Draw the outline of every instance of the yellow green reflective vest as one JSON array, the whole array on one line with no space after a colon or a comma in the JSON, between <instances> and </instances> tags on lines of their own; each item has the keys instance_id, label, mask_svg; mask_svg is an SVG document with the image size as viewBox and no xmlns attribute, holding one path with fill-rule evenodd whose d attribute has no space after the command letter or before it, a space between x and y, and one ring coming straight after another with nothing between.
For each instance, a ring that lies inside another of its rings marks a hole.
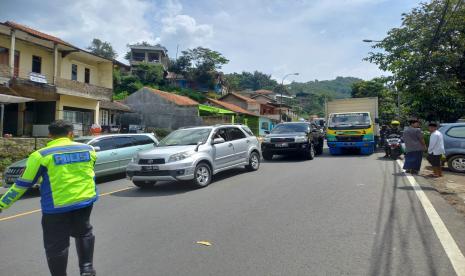
<instances>
[{"instance_id":1,"label":"yellow green reflective vest","mask_svg":"<svg viewBox=\"0 0 465 276\"><path fill-rule=\"evenodd\" d=\"M88 145L80 143L76 143L67 138L59 138L48 143L46 147L39 150L31 154L28 159L25 171L22 175L0 200L0 208L4 209L9 207L25 193L27 189L31 187L41 179L40 187L42 212L50 214L67 212L92 205L97 200L98 195L96 190L94 168L96 157L96 153L92 147Z\"/></svg>"}]
</instances>

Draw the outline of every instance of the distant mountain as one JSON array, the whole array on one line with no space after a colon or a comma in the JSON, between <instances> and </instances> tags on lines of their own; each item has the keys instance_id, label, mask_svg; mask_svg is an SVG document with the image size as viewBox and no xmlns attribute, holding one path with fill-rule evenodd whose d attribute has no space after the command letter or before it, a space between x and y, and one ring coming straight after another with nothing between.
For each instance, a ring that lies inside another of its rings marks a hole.
<instances>
[{"instance_id":1,"label":"distant mountain","mask_svg":"<svg viewBox=\"0 0 465 276\"><path fill-rule=\"evenodd\" d=\"M312 94L320 96L324 96L335 99L342 98L347 98L351 97L351 87L353 83L358 82L363 80L358 78L352 77L338 77L333 80L328 80L320 81L316 80L303 83L294 82L288 85L288 90L292 95L296 95L305 96L302 94Z\"/></svg>"},{"instance_id":2,"label":"distant mountain","mask_svg":"<svg viewBox=\"0 0 465 276\"><path fill-rule=\"evenodd\" d=\"M289 93L296 96L296 101L298 106L302 111L302 113L310 115L315 114L319 116L324 116L324 104L326 100L345 98L350 98L351 96L352 85L357 82L362 81L362 79L351 77L337 77L336 79L320 81L317 80L304 83L293 82L287 86Z\"/></svg>"}]
</instances>

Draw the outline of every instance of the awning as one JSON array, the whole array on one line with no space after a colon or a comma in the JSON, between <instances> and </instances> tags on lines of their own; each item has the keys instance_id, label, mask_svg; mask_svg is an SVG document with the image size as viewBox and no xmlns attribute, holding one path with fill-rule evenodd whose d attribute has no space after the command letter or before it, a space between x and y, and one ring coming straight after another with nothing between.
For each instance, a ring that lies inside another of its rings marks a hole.
<instances>
[{"instance_id":1,"label":"awning","mask_svg":"<svg viewBox=\"0 0 465 276\"><path fill-rule=\"evenodd\" d=\"M236 113L234 112L229 110L216 107L207 105L199 104L199 111L208 112L206 113L220 114L229 115L233 115Z\"/></svg>"},{"instance_id":2,"label":"awning","mask_svg":"<svg viewBox=\"0 0 465 276\"><path fill-rule=\"evenodd\" d=\"M0 104L4 104L19 103L23 103L27 102L34 101L34 99L30 98L15 96L10 95L0 94Z\"/></svg>"}]
</instances>

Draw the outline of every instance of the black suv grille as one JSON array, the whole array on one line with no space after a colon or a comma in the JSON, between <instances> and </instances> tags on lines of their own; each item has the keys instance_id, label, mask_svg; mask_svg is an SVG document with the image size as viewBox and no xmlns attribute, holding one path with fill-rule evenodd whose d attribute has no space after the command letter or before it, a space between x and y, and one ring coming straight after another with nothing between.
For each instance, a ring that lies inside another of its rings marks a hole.
<instances>
[{"instance_id":1,"label":"black suv grille","mask_svg":"<svg viewBox=\"0 0 465 276\"><path fill-rule=\"evenodd\" d=\"M273 143L288 142L293 142L296 140L293 138L271 138L270 142L271 141Z\"/></svg>"},{"instance_id":2,"label":"black suv grille","mask_svg":"<svg viewBox=\"0 0 465 276\"><path fill-rule=\"evenodd\" d=\"M23 167L11 167L13 168L9 168L7 172L6 173L6 174L13 175L21 175L23 173L24 169Z\"/></svg>"},{"instance_id":3,"label":"black suv grille","mask_svg":"<svg viewBox=\"0 0 465 276\"><path fill-rule=\"evenodd\" d=\"M140 159L139 162L139 164L144 165L161 164L165 164L165 159Z\"/></svg>"},{"instance_id":4,"label":"black suv grille","mask_svg":"<svg viewBox=\"0 0 465 276\"><path fill-rule=\"evenodd\" d=\"M350 142L364 141L363 140L363 136L361 135L352 135L348 136L336 136L337 141Z\"/></svg>"}]
</instances>

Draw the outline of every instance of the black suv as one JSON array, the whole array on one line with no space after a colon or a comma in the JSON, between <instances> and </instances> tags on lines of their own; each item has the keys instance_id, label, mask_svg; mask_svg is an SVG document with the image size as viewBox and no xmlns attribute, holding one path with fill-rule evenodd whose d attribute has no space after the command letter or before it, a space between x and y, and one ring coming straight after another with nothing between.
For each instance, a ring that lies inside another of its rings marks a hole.
<instances>
[{"instance_id":1,"label":"black suv","mask_svg":"<svg viewBox=\"0 0 465 276\"><path fill-rule=\"evenodd\" d=\"M308 160L312 160L315 155L323 154L324 136L324 132L319 127L312 123L304 122L293 122L291 123L282 123L277 125L269 134L265 136L261 145L263 158L266 160L271 160L275 154L276 155L299 154Z\"/></svg>"}]
</instances>

